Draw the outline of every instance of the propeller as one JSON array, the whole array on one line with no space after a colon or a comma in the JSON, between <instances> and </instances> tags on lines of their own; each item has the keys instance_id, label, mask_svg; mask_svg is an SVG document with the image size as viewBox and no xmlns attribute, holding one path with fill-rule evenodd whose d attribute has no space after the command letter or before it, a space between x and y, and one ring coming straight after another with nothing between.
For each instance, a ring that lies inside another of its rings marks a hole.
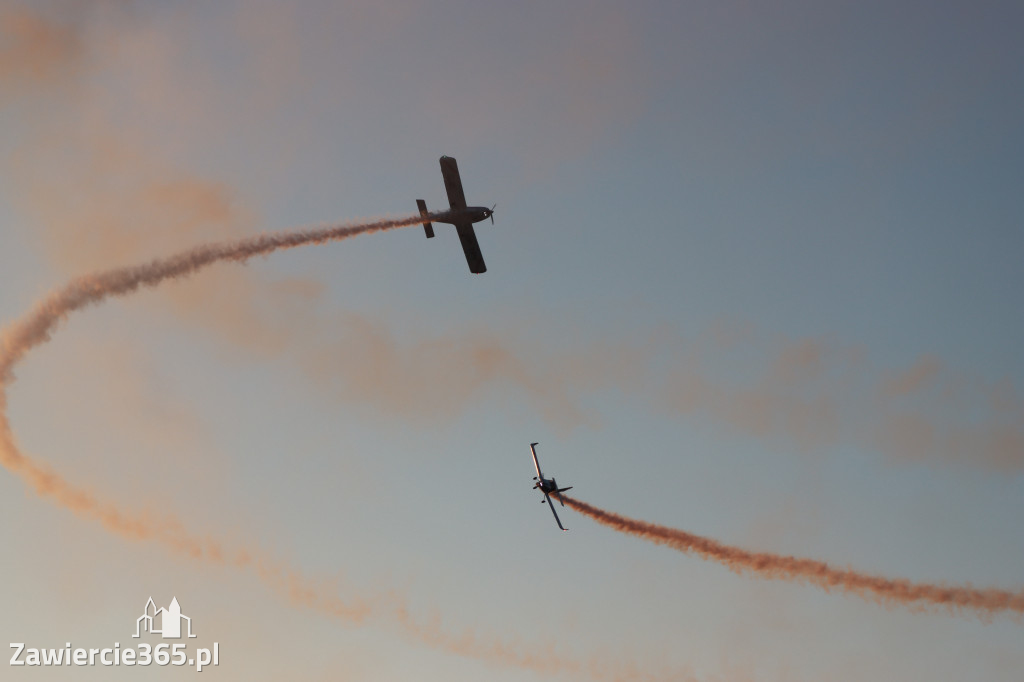
<instances>
[{"instance_id":1,"label":"propeller","mask_svg":"<svg viewBox=\"0 0 1024 682\"><path fill-rule=\"evenodd\" d=\"M492 222L492 226L494 223L494 211L496 207L496 203L490 211L490 218Z\"/></svg>"}]
</instances>

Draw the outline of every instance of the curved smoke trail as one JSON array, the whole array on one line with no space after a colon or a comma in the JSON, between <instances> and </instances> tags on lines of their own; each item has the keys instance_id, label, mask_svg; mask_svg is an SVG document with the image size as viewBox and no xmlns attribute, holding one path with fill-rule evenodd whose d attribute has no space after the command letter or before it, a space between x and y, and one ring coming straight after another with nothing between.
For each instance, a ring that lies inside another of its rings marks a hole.
<instances>
[{"instance_id":1,"label":"curved smoke trail","mask_svg":"<svg viewBox=\"0 0 1024 682\"><path fill-rule=\"evenodd\" d=\"M566 504L604 526L686 553L696 554L702 558L720 563L736 573L750 573L766 578L811 583L829 592L835 590L887 605L902 605L917 611L929 606L944 607L951 611L970 610L987 617L1004 612L1019 616L1024 614L1024 591L1013 592L995 588L975 588L970 585L952 585L920 583L868 574L849 568L838 568L822 561L763 552L753 552L681 530L626 517L563 495Z\"/></svg>"},{"instance_id":2,"label":"curved smoke trail","mask_svg":"<svg viewBox=\"0 0 1024 682\"><path fill-rule=\"evenodd\" d=\"M290 604L357 624L373 618L392 623L411 638L451 654L547 673L585 675L595 679L619 680L638 679L635 667L594 657L582 660L562 656L549 647L532 651L469 631L457 636L446 631L437 620L420 621L413 617L401 595L389 592L342 601L331 588L309 578L291 566L244 549L231 550L216 539L192 535L174 518L128 513L73 485L43 464L31 459L18 448L7 414L7 389L14 379L13 370L29 351L49 340L53 332L69 314L112 297L130 294L142 287L153 287L167 280L187 276L216 263L226 261L241 262L282 249L326 243L360 235L420 224L425 217L418 216L263 234L244 239L204 245L142 265L109 270L77 278L47 296L28 313L0 333L0 465L23 479L34 492L85 518L99 521L106 529L126 539L158 542L176 554L241 570L251 570L267 586L287 599ZM441 218L446 212L431 213L429 219ZM663 677L680 680L678 672Z\"/></svg>"},{"instance_id":3,"label":"curved smoke trail","mask_svg":"<svg viewBox=\"0 0 1024 682\"><path fill-rule=\"evenodd\" d=\"M175 549L196 557L208 556L218 550L188 535L173 521L129 517L72 485L46 467L25 456L18 448L7 415L7 386L14 380L13 369L31 349L47 341L54 330L70 313L110 297L129 294L142 287L153 287L167 280L189 275L220 261L241 262L279 250L329 242L421 223L424 217L417 216L263 234L238 240L202 245L143 265L113 269L77 278L50 294L26 315L0 333L0 464L21 477L41 496L49 497L78 514L96 519L111 530L131 539L157 539ZM430 216L433 220L445 214L440 212Z\"/></svg>"}]
</instances>

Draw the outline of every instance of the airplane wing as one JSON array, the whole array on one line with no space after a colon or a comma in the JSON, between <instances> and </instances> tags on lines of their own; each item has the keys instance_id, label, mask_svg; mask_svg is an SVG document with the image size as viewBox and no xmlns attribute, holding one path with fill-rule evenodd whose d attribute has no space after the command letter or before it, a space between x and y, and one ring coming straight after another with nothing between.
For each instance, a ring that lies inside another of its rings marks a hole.
<instances>
[{"instance_id":1,"label":"airplane wing","mask_svg":"<svg viewBox=\"0 0 1024 682\"><path fill-rule=\"evenodd\" d=\"M556 522L560 529L564 531L569 530L562 526L562 525L555 509L551 502L549 495L545 494L548 506L551 510L556 520Z\"/></svg>"},{"instance_id":2,"label":"airplane wing","mask_svg":"<svg viewBox=\"0 0 1024 682\"><path fill-rule=\"evenodd\" d=\"M542 477L541 472L535 450L535 446L539 443L531 443L530 447L537 474L538 480Z\"/></svg>"},{"instance_id":3,"label":"airplane wing","mask_svg":"<svg viewBox=\"0 0 1024 682\"><path fill-rule=\"evenodd\" d=\"M455 226L471 272L477 274L486 272L486 266L475 233L472 223L466 222L464 223L456 223ZM451 191L449 188L449 195L451 198ZM461 194L461 185L458 192ZM463 206L466 205L463 198Z\"/></svg>"},{"instance_id":4,"label":"airplane wing","mask_svg":"<svg viewBox=\"0 0 1024 682\"><path fill-rule=\"evenodd\" d=\"M440 159L440 165L451 209L465 209L467 205L456 160L453 157L443 156ZM470 233L472 236L472 228L470 227ZM460 229L460 238L463 232ZM477 251L479 254L479 249L477 246Z\"/></svg>"}]
</instances>

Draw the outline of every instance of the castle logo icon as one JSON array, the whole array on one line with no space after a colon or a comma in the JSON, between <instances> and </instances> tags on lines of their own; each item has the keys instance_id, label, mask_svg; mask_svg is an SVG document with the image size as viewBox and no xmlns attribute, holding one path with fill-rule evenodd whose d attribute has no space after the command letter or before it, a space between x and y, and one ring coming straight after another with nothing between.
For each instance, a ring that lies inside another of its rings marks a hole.
<instances>
[{"instance_id":1,"label":"castle logo icon","mask_svg":"<svg viewBox=\"0 0 1024 682\"><path fill-rule=\"evenodd\" d=\"M160 634L165 639L180 639L182 635L182 620L186 623L187 638L195 638L196 634L192 634L191 619L181 613L179 604L175 596L167 608L157 608L151 596L145 605L144 614L137 619L136 633L132 637L137 638L141 637L141 632L148 632L152 634Z\"/></svg>"}]
</instances>

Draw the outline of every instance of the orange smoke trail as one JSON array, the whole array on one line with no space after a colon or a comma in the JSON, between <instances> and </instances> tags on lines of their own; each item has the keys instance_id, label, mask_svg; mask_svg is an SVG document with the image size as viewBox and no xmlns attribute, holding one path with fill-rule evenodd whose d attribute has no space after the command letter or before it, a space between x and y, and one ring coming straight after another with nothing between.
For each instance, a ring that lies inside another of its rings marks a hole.
<instances>
[{"instance_id":1,"label":"orange smoke trail","mask_svg":"<svg viewBox=\"0 0 1024 682\"><path fill-rule=\"evenodd\" d=\"M77 514L98 520L108 529L128 539L155 539L172 548L194 557L209 555L213 550L202 542L185 534L175 521L129 517L70 484L46 467L26 457L18 448L7 415L7 386L14 380L13 369L31 349L47 341L54 330L70 313L113 296L129 294L141 287L152 287L164 281L188 275L220 261L244 262L251 258L278 250L345 239L354 236L419 224L424 218L418 216L255 235L245 239L204 245L138 266L114 269L77 278L52 293L25 316L3 331L0 337L0 464L21 477L39 496L48 497Z\"/></svg>"},{"instance_id":2,"label":"orange smoke trail","mask_svg":"<svg viewBox=\"0 0 1024 682\"><path fill-rule=\"evenodd\" d=\"M811 583L829 592L835 590L856 595L864 599L887 605L902 605L918 612L928 606L944 607L951 611L970 610L987 617L1005 612L1019 616L1024 614L1024 591L1015 592L993 588L978 589L968 585L952 585L920 583L868 574L849 568L836 568L823 561L745 550L681 530L629 518L563 495L566 504L599 523L618 531L720 563L738 574L751 573L767 578Z\"/></svg>"},{"instance_id":3,"label":"orange smoke trail","mask_svg":"<svg viewBox=\"0 0 1024 682\"><path fill-rule=\"evenodd\" d=\"M3 331L0 337L0 464L20 477L41 497L49 498L78 515L98 521L108 530L129 540L151 540L161 544L178 554L242 568L252 568L263 581L295 603L309 605L314 601L318 610L358 621L371 611L368 603L347 604L335 598L316 593L301 573L241 550L230 555L219 542L190 535L174 518L154 518L147 515L129 515L70 483L44 465L29 458L18 448L7 414L7 388L14 379L13 369L31 349L47 341L54 330L70 313L113 296L129 294L141 287L157 285L166 280L189 275L219 261L240 262L278 250L345 239L354 236L418 224L424 219L418 216L263 234L240 240L204 245L143 265L110 270L77 278L52 293L25 316Z\"/></svg>"}]
</instances>

